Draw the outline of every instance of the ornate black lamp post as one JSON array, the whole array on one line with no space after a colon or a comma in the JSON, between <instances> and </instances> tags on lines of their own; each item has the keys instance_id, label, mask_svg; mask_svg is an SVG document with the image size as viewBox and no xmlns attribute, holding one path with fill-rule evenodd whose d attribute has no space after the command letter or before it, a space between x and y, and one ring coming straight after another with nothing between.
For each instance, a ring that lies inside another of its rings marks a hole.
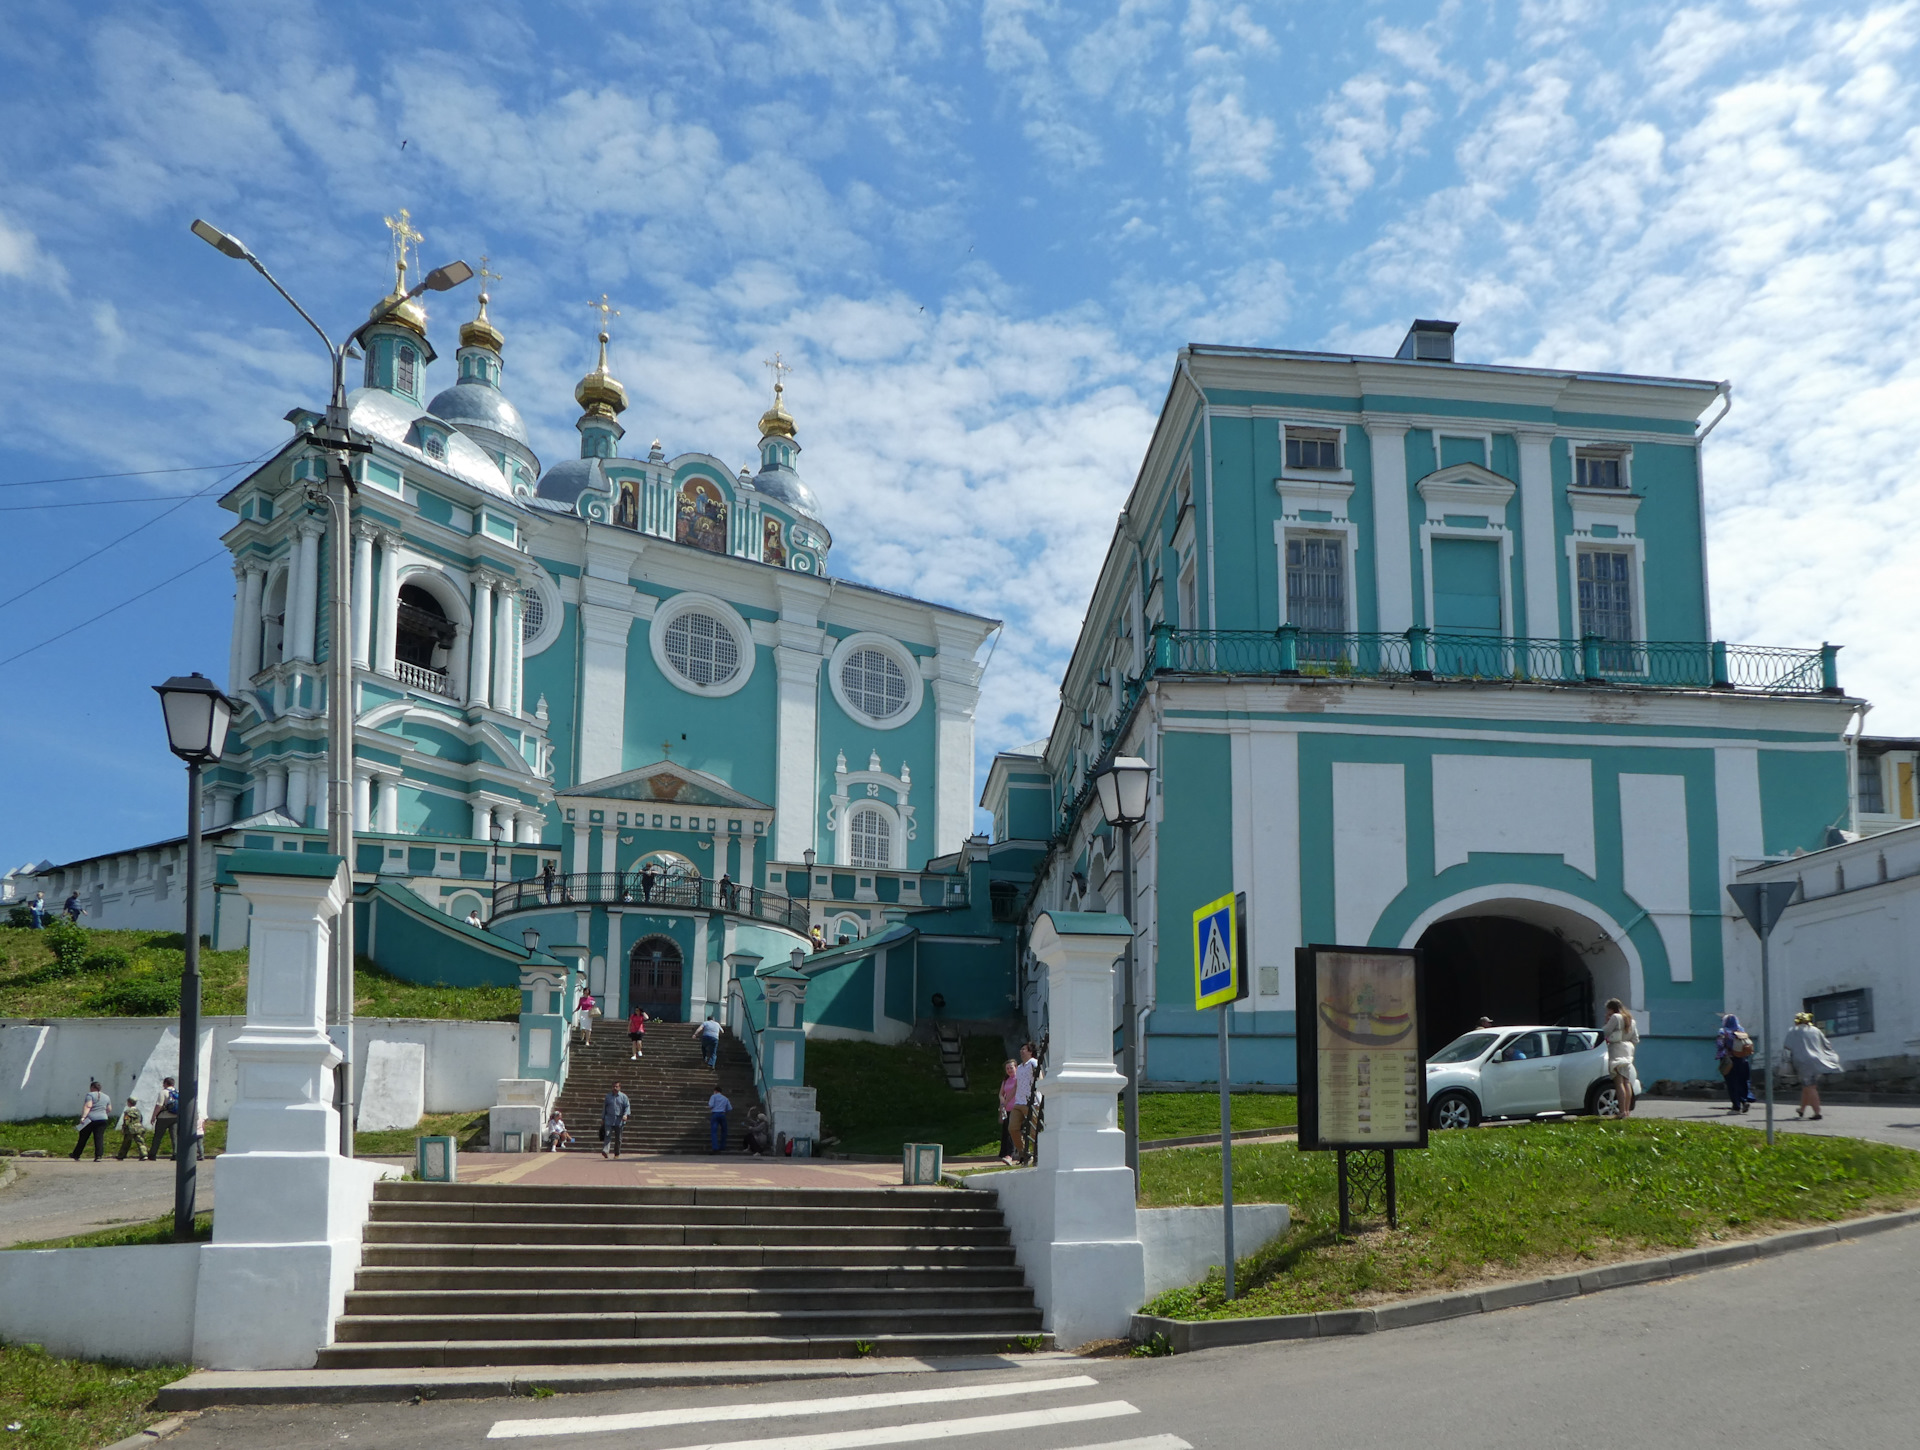
<instances>
[{"instance_id":1,"label":"ornate black lamp post","mask_svg":"<svg viewBox=\"0 0 1920 1450\"><path fill-rule=\"evenodd\" d=\"M199 967L199 914L201 839L201 774L203 767L217 761L223 753L233 711L232 703L210 680L196 672L155 687L161 698L171 752L187 763L189 796L185 892L184 957L179 1026L180 1058L177 1076L180 1108L174 1130L176 1173L174 1235L179 1242L191 1239L195 1209L199 1124L198 1023L201 994Z\"/></svg>"},{"instance_id":2,"label":"ornate black lamp post","mask_svg":"<svg viewBox=\"0 0 1920 1450\"><path fill-rule=\"evenodd\" d=\"M1143 758L1117 755L1093 778L1102 812L1120 838L1122 850L1124 909L1129 925L1133 926L1135 906L1132 845L1132 828L1147 817L1152 768ZM1135 988L1134 943L1131 933L1125 950L1123 1001L1123 1071L1125 1075L1125 1146L1127 1167L1138 1177L1138 1098L1137 1047L1138 1017Z\"/></svg>"}]
</instances>

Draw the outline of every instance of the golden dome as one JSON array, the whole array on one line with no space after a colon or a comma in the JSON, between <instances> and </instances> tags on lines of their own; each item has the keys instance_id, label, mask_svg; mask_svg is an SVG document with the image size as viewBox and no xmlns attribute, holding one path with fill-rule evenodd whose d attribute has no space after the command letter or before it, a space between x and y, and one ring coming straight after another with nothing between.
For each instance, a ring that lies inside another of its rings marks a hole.
<instances>
[{"instance_id":1,"label":"golden dome","mask_svg":"<svg viewBox=\"0 0 1920 1450\"><path fill-rule=\"evenodd\" d=\"M625 410L628 405L627 390L609 373L607 357L608 333L603 331L598 334L599 356L596 369L581 379L575 390L575 397L586 413L612 417Z\"/></svg>"},{"instance_id":2,"label":"golden dome","mask_svg":"<svg viewBox=\"0 0 1920 1450\"><path fill-rule=\"evenodd\" d=\"M763 414L759 422L760 432L763 439L776 436L792 440L796 438L795 421L785 408L781 399L784 387L776 381L775 388L775 399L772 407Z\"/></svg>"},{"instance_id":3,"label":"golden dome","mask_svg":"<svg viewBox=\"0 0 1920 1450\"><path fill-rule=\"evenodd\" d=\"M479 347L498 352L503 351L504 341L503 336L487 315L487 307L490 300L489 295L484 291L479 294L479 311L475 318L462 325L459 335L462 347Z\"/></svg>"},{"instance_id":4,"label":"golden dome","mask_svg":"<svg viewBox=\"0 0 1920 1450\"><path fill-rule=\"evenodd\" d=\"M380 319L382 323L393 323L413 331L424 339L426 335L426 313L418 298L404 300L388 314ZM369 317L379 316L383 309L405 296L404 289L396 283L396 289L378 301L370 310Z\"/></svg>"}]
</instances>

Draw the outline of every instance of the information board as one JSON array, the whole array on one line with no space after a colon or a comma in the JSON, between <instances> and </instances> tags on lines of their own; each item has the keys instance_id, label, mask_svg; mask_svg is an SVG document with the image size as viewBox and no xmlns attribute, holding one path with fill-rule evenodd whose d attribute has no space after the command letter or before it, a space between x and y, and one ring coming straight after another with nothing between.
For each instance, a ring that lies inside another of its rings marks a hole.
<instances>
[{"instance_id":1,"label":"information board","mask_svg":"<svg viewBox=\"0 0 1920 1450\"><path fill-rule=\"evenodd\" d=\"M1358 948L1316 945L1296 951L1296 1031L1299 1097L1299 1147L1303 1150L1426 1147L1427 1138L1425 1068L1423 1056L1424 978L1422 954L1416 949Z\"/></svg>"},{"instance_id":2,"label":"information board","mask_svg":"<svg viewBox=\"0 0 1920 1450\"><path fill-rule=\"evenodd\" d=\"M1248 995L1245 973L1240 901L1229 893L1195 910L1192 916L1195 972L1196 1010L1205 1010L1238 1000Z\"/></svg>"}]
</instances>

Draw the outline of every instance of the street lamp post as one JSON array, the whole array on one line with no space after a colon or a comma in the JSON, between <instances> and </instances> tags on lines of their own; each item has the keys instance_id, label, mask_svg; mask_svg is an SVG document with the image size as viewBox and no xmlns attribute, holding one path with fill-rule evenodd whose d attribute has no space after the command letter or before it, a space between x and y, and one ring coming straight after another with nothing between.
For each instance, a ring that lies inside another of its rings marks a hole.
<instances>
[{"instance_id":1,"label":"street lamp post","mask_svg":"<svg viewBox=\"0 0 1920 1450\"><path fill-rule=\"evenodd\" d=\"M170 750L187 763L189 795L184 913L184 958L179 1025L178 1114L174 1130L175 1182L174 1236L177 1241L189 1241L192 1237L197 1183L199 1105L198 1042L201 984L199 972L199 910L201 839L200 781L202 769L222 756L232 716L232 703L210 680L196 672L154 687L161 697Z\"/></svg>"},{"instance_id":2,"label":"street lamp post","mask_svg":"<svg viewBox=\"0 0 1920 1450\"><path fill-rule=\"evenodd\" d=\"M348 466L349 454L370 451L370 445L351 439L343 365L365 333L424 291L446 291L472 278L472 268L458 260L429 272L418 285L380 308L338 346L241 241L198 218L191 224L192 233L228 257L250 264L312 328L327 349L331 364L331 386L322 433L307 438L326 451L329 462L327 487L315 501L326 505L334 540L330 561L330 668L328 674L329 850L346 860L350 885L354 868L352 769L354 723L350 604L350 530L352 482ZM336 1018L341 1027L343 1059L339 1067L340 1152L353 1157L353 1100L354 937L350 899L333 932L333 971Z\"/></svg>"},{"instance_id":3,"label":"street lamp post","mask_svg":"<svg viewBox=\"0 0 1920 1450\"><path fill-rule=\"evenodd\" d=\"M1146 818L1152 768L1143 758L1117 755L1093 777L1102 812L1121 839L1124 907L1130 929L1134 924L1135 899L1131 829ZM1123 1042L1126 1164L1138 1183L1139 1142L1138 1025L1134 955L1134 933L1130 930L1124 957L1123 1014Z\"/></svg>"}]
</instances>

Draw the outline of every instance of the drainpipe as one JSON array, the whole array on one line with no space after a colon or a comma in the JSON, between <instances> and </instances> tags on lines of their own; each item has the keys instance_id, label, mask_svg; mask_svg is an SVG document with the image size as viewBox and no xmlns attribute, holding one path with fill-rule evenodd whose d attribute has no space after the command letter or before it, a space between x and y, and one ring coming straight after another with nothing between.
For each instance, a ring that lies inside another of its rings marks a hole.
<instances>
[{"instance_id":1,"label":"drainpipe","mask_svg":"<svg viewBox=\"0 0 1920 1450\"><path fill-rule=\"evenodd\" d=\"M1207 627L1209 631L1217 628L1215 585L1213 462L1211 446L1210 405L1205 394L1191 374L1187 355L1183 349L1179 363L1180 371L1199 396L1201 407L1201 422L1207 510L1208 516L1206 554L1208 578L1207 601Z\"/></svg>"},{"instance_id":2,"label":"drainpipe","mask_svg":"<svg viewBox=\"0 0 1920 1450\"><path fill-rule=\"evenodd\" d=\"M1706 519L1706 508L1704 488L1704 470L1701 457L1703 446L1707 438L1731 410L1733 385L1730 380L1723 380L1716 386L1723 405L1722 409L1696 438L1696 504L1704 535ZM1711 602L1708 559L1704 547L1702 553L1702 618L1706 625L1705 636L1709 639L1714 638L1711 621Z\"/></svg>"}]
</instances>

